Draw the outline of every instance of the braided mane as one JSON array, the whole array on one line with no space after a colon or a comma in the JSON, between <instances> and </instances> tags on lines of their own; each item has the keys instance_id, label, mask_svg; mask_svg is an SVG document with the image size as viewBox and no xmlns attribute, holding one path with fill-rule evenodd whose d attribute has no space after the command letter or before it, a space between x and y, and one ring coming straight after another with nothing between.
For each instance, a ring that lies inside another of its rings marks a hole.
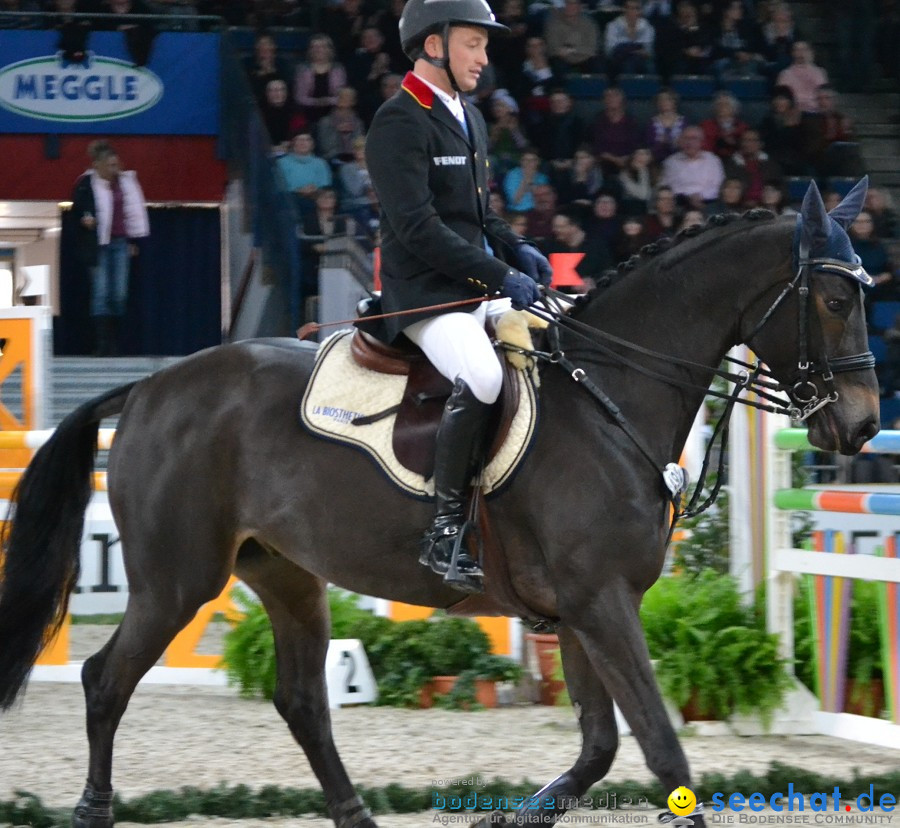
<instances>
[{"instance_id":1,"label":"braided mane","mask_svg":"<svg viewBox=\"0 0 900 828\"><path fill-rule=\"evenodd\" d=\"M768 209L754 208L742 214L733 213L716 214L708 218L704 224L686 228L677 232L673 238L665 236L655 242L645 245L639 252L605 272L597 281L597 285L587 293L577 298L571 313L574 317L581 310L610 287L620 282L639 267L678 246L686 240L694 238L705 233L709 230L729 225L735 222L743 220L754 222L773 219L777 215Z\"/></svg>"}]
</instances>

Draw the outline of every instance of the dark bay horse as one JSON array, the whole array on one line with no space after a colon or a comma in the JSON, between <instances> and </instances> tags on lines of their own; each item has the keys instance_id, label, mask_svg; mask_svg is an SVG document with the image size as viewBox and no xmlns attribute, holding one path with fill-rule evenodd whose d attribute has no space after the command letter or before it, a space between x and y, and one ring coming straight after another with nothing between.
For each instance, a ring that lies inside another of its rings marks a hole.
<instances>
[{"instance_id":1,"label":"dark bay horse","mask_svg":"<svg viewBox=\"0 0 900 828\"><path fill-rule=\"evenodd\" d=\"M388 485L372 462L355 451L314 438L298 425L297 409L314 360L310 350L286 339L231 344L204 351L139 382L107 393L72 412L37 455L20 483L6 550L0 611L0 706L9 707L19 693L48 633L59 624L77 575L80 540L100 418L122 412L109 462L109 497L122 542L130 592L125 617L108 644L83 667L90 755L87 786L73 818L77 828L107 828L114 823L110 803L113 738L136 684L202 604L216 597L234 572L262 597L274 627L279 665L275 705L310 760L338 828L375 828L342 764L332 738L323 667L330 632L325 587L330 582L360 593L431 607L449 607L460 598L418 562L418 541L431 509ZM518 599L540 616L558 619L564 671L584 741L578 760L544 789L543 809L489 824L555 824L567 805L605 775L619 746L612 701L617 702L663 788L691 785L690 769L657 690L638 615L642 595L658 579L664 563L669 501L659 471L677 459L704 394L637 373L607 357L577 358L590 348L564 325L560 347L613 397L658 462L655 468L566 372L550 364L541 370L539 430L530 456L510 486L490 503ZM645 355L631 358L704 388L730 346L748 340L779 380L830 402L809 417L810 440L824 450L853 454L878 431L878 391L868 352L858 267L836 246L817 190L801 214L800 253L795 254L795 219L755 213L677 240L661 252L647 251L628 275L582 302L572 314L579 323L700 366L668 365Z\"/></svg>"}]
</instances>

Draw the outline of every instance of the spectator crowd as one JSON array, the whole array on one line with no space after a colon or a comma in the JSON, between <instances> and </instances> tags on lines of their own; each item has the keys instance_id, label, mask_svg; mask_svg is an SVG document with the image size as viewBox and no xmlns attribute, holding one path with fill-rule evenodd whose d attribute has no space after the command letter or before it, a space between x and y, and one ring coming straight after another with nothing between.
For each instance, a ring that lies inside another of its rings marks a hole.
<instances>
[{"instance_id":1,"label":"spectator crowd","mask_svg":"<svg viewBox=\"0 0 900 828\"><path fill-rule=\"evenodd\" d=\"M790 187L793 178L816 178L823 186L827 202L839 201L840 178L862 173L852 122L842 110L838 91L863 89L878 73L895 78L900 11L893 0L824 1L825 10L836 27L835 78L828 77L788 3L766 0L490 0L498 20L511 28L511 36L490 41L490 63L467 102L483 111L489 130L493 208L548 253L584 253L574 270L589 287L609 267L660 237L701 222L712 213L761 207L788 214L801 191ZM397 92L410 63L402 53L397 30L405 0L229 0L48 0L0 0L0 11L220 14L231 25L252 26L258 31L245 67L284 180L297 199L304 233L314 238L303 246L304 263L314 274L323 234L338 228L377 237L378 206L365 163L365 133L378 106ZM869 303L900 300L889 241L898 237L898 222L887 192L873 187L866 207L851 232L857 252L878 284L869 294ZM300 54L280 52L277 27L313 26ZM762 111L729 91L741 79L754 79L768 97ZM677 91L684 76L704 76L711 92L703 99L681 100ZM584 74L600 80L594 95L575 94ZM895 353L899 320L880 327ZM900 390L896 371L888 373L888 394Z\"/></svg>"}]
</instances>

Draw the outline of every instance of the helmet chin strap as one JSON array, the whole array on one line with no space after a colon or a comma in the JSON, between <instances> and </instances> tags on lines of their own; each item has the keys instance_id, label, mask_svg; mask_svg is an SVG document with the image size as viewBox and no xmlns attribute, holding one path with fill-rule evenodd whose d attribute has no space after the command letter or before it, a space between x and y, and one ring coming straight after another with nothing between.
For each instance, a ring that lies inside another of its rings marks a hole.
<instances>
[{"instance_id":1,"label":"helmet chin strap","mask_svg":"<svg viewBox=\"0 0 900 828\"><path fill-rule=\"evenodd\" d=\"M443 51L443 57L430 57L424 49L422 57L429 63L437 68L442 69L446 72L450 85L454 92L462 93L450 68L449 47L450 23L445 23L441 32Z\"/></svg>"}]
</instances>

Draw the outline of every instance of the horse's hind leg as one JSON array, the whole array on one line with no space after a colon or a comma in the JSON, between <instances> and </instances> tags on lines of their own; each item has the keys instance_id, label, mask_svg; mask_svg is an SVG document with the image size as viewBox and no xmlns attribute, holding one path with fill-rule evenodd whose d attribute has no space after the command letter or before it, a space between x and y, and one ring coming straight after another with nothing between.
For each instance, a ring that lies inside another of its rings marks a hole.
<instances>
[{"instance_id":1,"label":"horse's hind leg","mask_svg":"<svg viewBox=\"0 0 900 828\"><path fill-rule=\"evenodd\" d=\"M246 544L239 556L236 572L260 597L270 617L274 631L277 662L277 680L274 701L276 707L305 753L322 787L331 816L338 828L377 828L363 802L356 793L340 758L333 740L324 667L330 635L330 622L326 583L277 554L270 554L251 542Z\"/></svg>"},{"instance_id":2,"label":"horse's hind leg","mask_svg":"<svg viewBox=\"0 0 900 828\"><path fill-rule=\"evenodd\" d=\"M73 828L108 828L113 825L111 776L113 745L116 729L138 682L155 663L175 636L190 620L204 603L217 597L227 582L229 562L226 556L201 556L195 539L190 551L194 558L182 557L191 564L190 575L180 579L162 563L142 568L140 574L153 581L139 583L133 578L123 621L111 639L100 651L85 662L82 671L82 681L85 693L90 754L87 784L84 793L73 814Z\"/></svg>"},{"instance_id":3,"label":"horse's hind leg","mask_svg":"<svg viewBox=\"0 0 900 828\"><path fill-rule=\"evenodd\" d=\"M648 766L668 793L681 785L692 787L689 765L664 706L652 668L638 612L640 596L620 582L614 582L600 589L572 625L586 653L609 693L619 706L643 752ZM704 818L699 814L690 816L696 828L704 828Z\"/></svg>"},{"instance_id":4,"label":"horse's hind leg","mask_svg":"<svg viewBox=\"0 0 900 828\"><path fill-rule=\"evenodd\" d=\"M578 807L578 802L594 783L606 775L615 757L618 747L618 732L612 700L599 678L576 635L569 628L561 627L558 632L561 650L562 662L567 688L578 718L583 738L580 755L572 767L533 795L534 805L525 803L508 824L517 825L553 826L567 810Z\"/></svg>"}]
</instances>

